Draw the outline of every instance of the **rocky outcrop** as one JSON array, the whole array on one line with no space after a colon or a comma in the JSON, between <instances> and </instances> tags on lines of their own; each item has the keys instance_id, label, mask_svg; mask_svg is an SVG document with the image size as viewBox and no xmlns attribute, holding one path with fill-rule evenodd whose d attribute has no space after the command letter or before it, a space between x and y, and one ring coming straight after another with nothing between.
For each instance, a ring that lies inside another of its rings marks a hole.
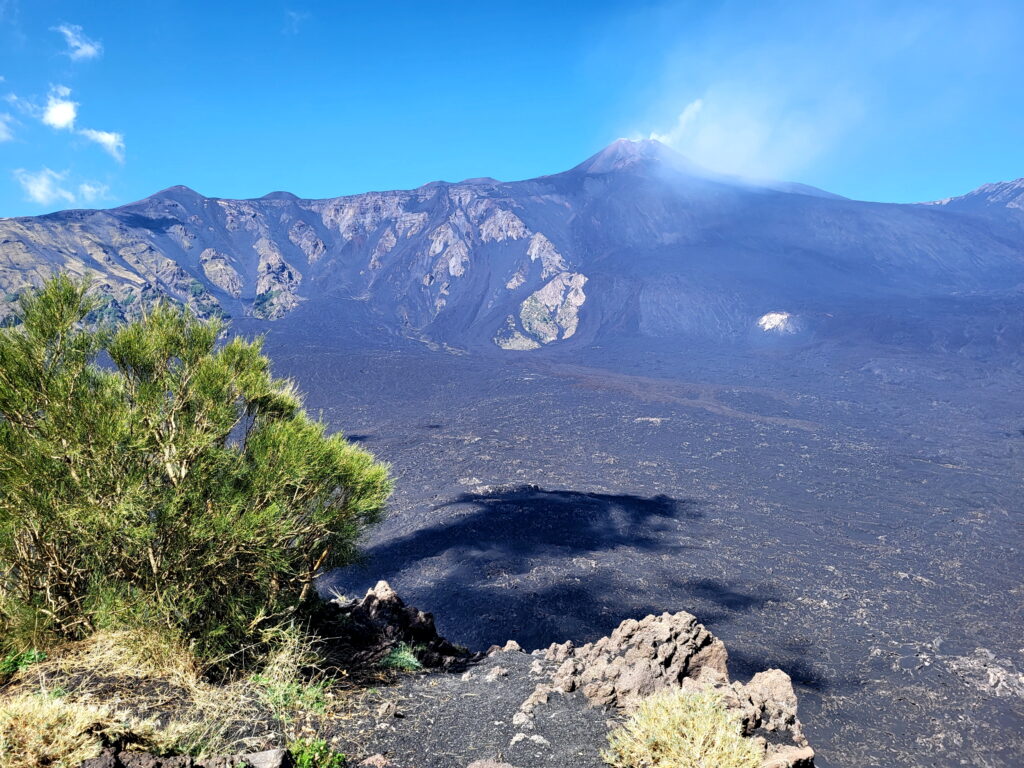
<instances>
[{"instance_id":1,"label":"rocky outcrop","mask_svg":"<svg viewBox=\"0 0 1024 768\"><path fill-rule=\"evenodd\" d=\"M266 319L276 319L282 317L297 306L301 300L297 293L302 276L292 265L285 261L280 251L273 241L266 238L259 238L252 248L260 255L257 272L256 299L252 307L252 314Z\"/></svg>"},{"instance_id":2,"label":"rocky outcrop","mask_svg":"<svg viewBox=\"0 0 1024 768\"><path fill-rule=\"evenodd\" d=\"M240 298L243 286L243 281L237 270L232 264L230 257L211 248L207 248L200 254L200 263L204 274L211 283L234 298Z\"/></svg>"},{"instance_id":3,"label":"rocky outcrop","mask_svg":"<svg viewBox=\"0 0 1024 768\"><path fill-rule=\"evenodd\" d=\"M380 581L360 599L335 598L329 605L334 614L328 618L338 626L331 652L345 658L347 668L371 667L401 644L414 648L417 659L425 668L448 669L463 665L474 656L466 650L451 643L439 635L432 614L407 606L386 581Z\"/></svg>"},{"instance_id":4,"label":"rocky outcrop","mask_svg":"<svg viewBox=\"0 0 1024 768\"><path fill-rule=\"evenodd\" d=\"M581 692L593 707L628 712L653 693L666 688L676 687L695 692L710 689L720 694L726 707L737 714L745 735L759 740L765 751L764 768L807 768L813 765L813 750L809 747L797 715L797 699L789 676L777 668L756 674L747 684L729 681L727 648L689 613L680 612L623 621L610 635L577 648L572 642L554 644L540 654L533 671L547 677L522 704L513 722L528 731L539 709L555 693Z\"/></svg>"},{"instance_id":5,"label":"rocky outcrop","mask_svg":"<svg viewBox=\"0 0 1024 768\"><path fill-rule=\"evenodd\" d=\"M523 302L520 312L520 318L525 331L542 344L548 344L559 339L566 339L574 335L578 324L579 309L587 298L583 290L588 278L583 274L564 272L557 275Z\"/></svg>"},{"instance_id":6,"label":"rocky outcrop","mask_svg":"<svg viewBox=\"0 0 1024 768\"><path fill-rule=\"evenodd\" d=\"M288 230L288 239L305 254L308 263L314 264L323 256L327 249L326 245L317 235L313 227L304 221L296 220Z\"/></svg>"}]
</instances>

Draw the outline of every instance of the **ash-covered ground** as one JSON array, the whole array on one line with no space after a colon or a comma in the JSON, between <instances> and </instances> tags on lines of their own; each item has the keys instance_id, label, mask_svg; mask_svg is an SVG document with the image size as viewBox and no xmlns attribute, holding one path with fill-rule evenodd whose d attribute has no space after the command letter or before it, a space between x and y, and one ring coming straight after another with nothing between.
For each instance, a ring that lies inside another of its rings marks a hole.
<instances>
[{"instance_id":1,"label":"ash-covered ground","mask_svg":"<svg viewBox=\"0 0 1024 768\"><path fill-rule=\"evenodd\" d=\"M692 612L726 643L738 679L776 665L792 675L800 696L801 716L821 766L1018 766L1024 758L1024 603L1021 514L1024 495L1024 379L1006 367L951 356L829 349L723 353L693 349L668 352L656 343L485 358L404 349L351 351L287 343L271 335L266 346L278 372L296 376L312 409L392 465L397 485L390 518L367 538L367 564L334 575L334 589L353 595L386 578L408 602L435 613L442 634L476 649L514 638L528 650L566 639L588 641L607 633L624 618L681 609Z\"/></svg>"}]
</instances>

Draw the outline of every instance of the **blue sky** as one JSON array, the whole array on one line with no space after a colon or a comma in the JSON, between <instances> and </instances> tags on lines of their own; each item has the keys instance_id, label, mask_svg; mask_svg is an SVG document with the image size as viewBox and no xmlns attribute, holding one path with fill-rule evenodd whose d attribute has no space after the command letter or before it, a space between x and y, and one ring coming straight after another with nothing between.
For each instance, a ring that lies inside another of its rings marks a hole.
<instances>
[{"instance_id":1,"label":"blue sky","mask_svg":"<svg viewBox=\"0 0 1024 768\"><path fill-rule=\"evenodd\" d=\"M173 184L186 184L208 196L251 197L282 188L304 197L322 197L487 175L509 180L565 170L618 137L660 137L697 162L719 171L803 181L855 198L903 202L961 194L983 183L1024 176L1024 89L1019 46L1024 37L1024 2L999 0L966 2L642 2L367 2L296 0L277 2L0 0L0 216L32 214L68 207L107 207L140 198Z\"/></svg>"}]
</instances>

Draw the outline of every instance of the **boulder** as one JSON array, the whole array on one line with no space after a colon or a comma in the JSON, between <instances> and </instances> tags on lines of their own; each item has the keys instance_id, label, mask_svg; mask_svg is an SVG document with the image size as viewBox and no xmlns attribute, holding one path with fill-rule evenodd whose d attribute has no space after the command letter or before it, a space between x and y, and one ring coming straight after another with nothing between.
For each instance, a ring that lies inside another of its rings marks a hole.
<instances>
[{"instance_id":1,"label":"boulder","mask_svg":"<svg viewBox=\"0 0 1024 768\"><path fill-rule=\"evenodd\" d=\"M594 706L630 709L642 699L663 688L680 685L686 677L720 683L728 679L726 650L723 644L709 632L690 613L680 612L675 614L652 615L640 620L626 620L607 637L577 648L570 643L551 645L545 654L547 660L560 663L552 678L554 687L564 693L580 689Z\"/></svg>"}]
</instances>

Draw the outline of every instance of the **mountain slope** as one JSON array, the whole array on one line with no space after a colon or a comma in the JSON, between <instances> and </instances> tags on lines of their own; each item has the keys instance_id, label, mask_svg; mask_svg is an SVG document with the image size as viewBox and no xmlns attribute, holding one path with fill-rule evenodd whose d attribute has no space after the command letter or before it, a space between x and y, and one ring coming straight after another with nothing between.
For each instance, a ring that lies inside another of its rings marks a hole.
<instances>
[{"instance_id":1,"label":"mountain slope","mask_svg":"<svg viewBox=\"0 0 1024 768\"><path fill-rule=\"evenodd\" d=\"M567 172L513 183L482 179L319 200L303 200L282 191L252 200L209 199L185 187L173 187L136 203L105 211L66 211L33 218L0 219L0 284L8 308L17 291L59 269L94 275L110 316L128 314L164 295L192 306L197 312L272 321L285 317L316 318L340 334L386 332L453 347L528 350L555 343L636 334L737 342L760 336L823 337L853 333L888 337L908 323L920 330L936 301L944 307L938 314L976 316L980 308L1018 302L1024 282L1024 236L1015 218L977 211L974 203L948 201L942 205L894 205L850 201L804 185L754 182L707 173L656 141L618 141ZM977 332L990 335L1002 321L992 321Z\"/></svg>"}]
</instances>

